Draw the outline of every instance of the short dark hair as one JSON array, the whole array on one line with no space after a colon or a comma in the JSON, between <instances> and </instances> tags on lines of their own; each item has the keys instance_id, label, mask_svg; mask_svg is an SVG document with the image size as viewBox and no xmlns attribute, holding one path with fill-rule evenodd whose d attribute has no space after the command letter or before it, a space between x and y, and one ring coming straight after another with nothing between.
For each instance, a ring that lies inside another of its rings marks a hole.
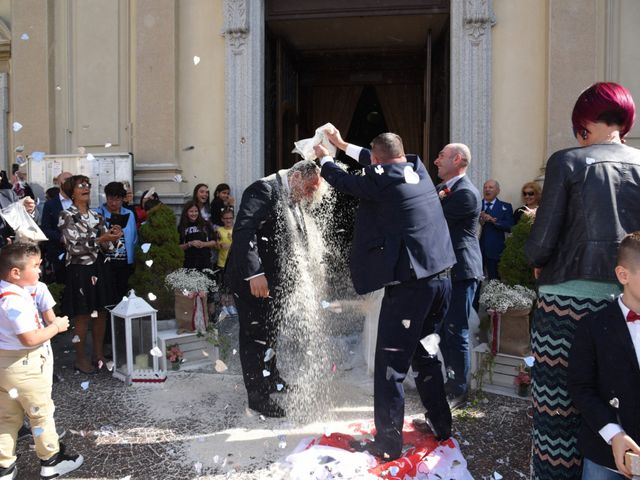
<instances>
[{"instance_id":1,"label":"short dark hair","mask_svg":"<svg viewBox=\"0 0 640 480\"><path fill-rule=\"evenodd\" d=\"M11 269L16 268L23 270L26 266L29 257L37 256L41 256L40 250L37 244L28 242L16 242L3 247L0 251L0 277L6 279Z\"/></svg>"},{"instance_id":2,"label":"short dark hair","mask_svg":"<svg viewBox=\"0 0 640 480\"><path fill-rule=\"evenodd\" d=\"M621 127L620 135L621 139L632 129L635 119L635 104L629 91L623 86L613 82L597 82L581 93L576 102L572 114L572 123L574 136L586 129L586 122L602 122L609 126L616 125Z\"/></svg>"},{"instance_id":3,"label":"short dark hair","mask_svg":"<svg viewBox=\"0 0 640 480\"><path fill-rule=\"evenodd\" d=\"M389 132L388 132L377 135L370 143L372 150L376 150L376 156L384 161L395 158L401 157L405 155L402 139L399 135Z\"/></svg>"},{"instance_id":4,"label":"short dark hair","mask_svg":"<svg viewBox=\"0 0 640 480\"><path fill-rule=\"evenodd\" d=\"M107 184L104 188L104 192L107 197L114 197L125 198L127 194L126 190L121 182L114 181Z\"/></svg>"},{"instance_id":5,"label":"short dark hair","mask_svg":"<svg viewBox=\"0 0 640 480\"><path fill-rule=\"evenodd\" d=\"M229 185L225 183L221 183L217 185L214 192L214 198L221 192L227 190L231 190Z\"/></svg>"},{"instance_id":6,"label":"short dark hair","mask_svg":"<svg viewBox=\"0 0 640 480\"><path fill-rule=\"evenodd\" d=\"M640 231L636 231L628 234L622 239L618 250L617 265L622 266L630 270L635 270L640 267Z\"/></svg>"},{"instance_id":7,"label":"short dark hair","mask_svg":"<svg viewBox=\"0 0 640 480\"><path fill-rule=\"evenodd\" d=\"M68 198L72 199L74 187L79 183L85 182L89 183L90 179L84 175L73 175L66 180L61 186L62 190Z\"/></svg>"}]
</instances>

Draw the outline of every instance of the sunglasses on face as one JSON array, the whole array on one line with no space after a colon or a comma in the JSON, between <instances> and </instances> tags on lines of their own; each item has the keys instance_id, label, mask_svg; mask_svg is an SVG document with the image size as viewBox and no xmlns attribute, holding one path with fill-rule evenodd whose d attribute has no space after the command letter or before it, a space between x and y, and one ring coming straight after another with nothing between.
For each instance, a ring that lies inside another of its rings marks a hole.
<instances>
[{"instance_id":1,"label":"sunglasses on face","mask_svg":"<svg viewBox=\"0 0 640 480\"><path fill-rule=\"evenodd\" d=\"M92 185L90 184L92 183L85 182L81 182L83 183L79 183L75 186L78 188L83 189L87 188L90 189Z\"/></svg>"},{"instance_id":2,"label":"sunglasses on face","mask_svg":"<svg viewBox=\"0 0 640 480\"><path fill-rule=\"evenodd\" d=\"M535 196L535 192L531 191L523 191L522 194L524 196Z\"/></svg>"}]
</instances>

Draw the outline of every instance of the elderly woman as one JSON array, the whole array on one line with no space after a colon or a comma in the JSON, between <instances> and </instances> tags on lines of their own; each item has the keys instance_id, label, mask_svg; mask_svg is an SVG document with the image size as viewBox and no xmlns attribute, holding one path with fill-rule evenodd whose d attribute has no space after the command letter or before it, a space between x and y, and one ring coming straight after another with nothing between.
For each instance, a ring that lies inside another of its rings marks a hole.
<instances>
[{"instance_id":1,"label":"elderly woman","mask_svg":"<svg viewBox=\"0 0 640 480\"><path fill-rule=\"evenodd\" d=\"M107 228L103 217L89 208L91 183L85 175L73 175L61 186L65 193L73 202L69 209L60 211L58 226L64 241L66 252L66 281L62 305L64 314L75 320L75 334L74 343L76 351L75 369L83 373L96 373L95 368L86 356L85 343L90 320L92 323L92 336L94 355L98 362L104 361L103 345L106 323L106 312L103 307L113 302L111 283L104 266L105 259L103 253L113 251L116 243L122 236L122 227L115 225Z\"/></svg>"},{"instance_id":2,"label":"elderly woman","mask_svg":"<svg viewBox=\"0 0 640 480\"><path fill-rule=\"evenodd\" d=\"M581 460L576 440L580 419L567 390L567 374L568 356L577 322L585 315L603 308L620 293L614 273L618 245L626 233L640 230L640 152L623 144L624 137L634 125L635 107L629 91L616 83L596 83L581 94L574 107L572 116L573 130L580 147L557 151L547 161L543 197L524 251L538 273L539 295L532 326L532 347L536 361L533 368L533 392L534 407L533 430L533 479L578 479L581 474Z\"/></svg>"},{"instance_id":3,"label":"elderly woman","mask_svg":"<svg viewBox=\"0 0 640 480\"><path fill-rule=\"evenodd\" d=\"M535 182L528 182L523 185L521 192L524 204L514 212L514 224L517 224L524 215L534 216L539 205L542 192L540 186Z\"/></svg>"},{"instance_id":4,"label":"elderly woman","mask_svg":"<svg viewBox=\"0 0 640 480\"><path fill-rule=\"evenodd\" d=\"M118 226L122 228L123 238L117 242L115 249L105 254L114 292L115 300L119 301L127 292L129 278L134 269L134 252L138 237L134 212L124 206L124 201L127 195L127 191L122 182L111 182L105 186L104 191L107 201L95 211L105 219L106 227Z\"/></svg>"}]
</instances>

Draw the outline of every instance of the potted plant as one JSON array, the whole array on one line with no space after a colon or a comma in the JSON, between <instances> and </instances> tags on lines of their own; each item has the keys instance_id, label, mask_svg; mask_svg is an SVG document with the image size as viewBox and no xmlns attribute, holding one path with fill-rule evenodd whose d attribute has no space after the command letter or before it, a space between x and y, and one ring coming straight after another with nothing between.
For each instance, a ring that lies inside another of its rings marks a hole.
<instances>
[{"instance_id":1,"label":"potted plant","mask_svg":"<svg viewBox=\"0 0 640 480\"><path fill-rule=\"evenodd\" d=\"M530 233L534 217L530 214L523 216L519 222L512 228L512 234L505 240L505 248L500 260L499 269L501 280L492 280L483 285L479 301L485 306L490 317L489 328L490 349L493 355L501 353L519 356L526 356L530 350L529 319L536 298L536 294L533 290L535 282L532 269L529 265L524 254L524 244Z\"/></svg>"},{"instance_id":2,"label":"potted plant","mask_svg":"<svg viewBox=\"0 0 640 480\"><path fill-rule=\"evenodd\" d=\"M166 356L171 365L171 369L175 371L179 370L181 364L184 360L184 354L180 349L178 344L174 344L167 347L167 351Z\"/></svg>"},{"instance_id":3,"label":"potted plant","mask_svg":"<svg viewBox=\"0 0 640 480\"><path fill-rule=\"evenodd\" d=\"M514 384L516 387L516 391L519 396L526 397L530 394L531 378L530 369L524 365L520 365L517 369L518 373L514 380Z\"/></svg>"},{"instance_id":4,"label":"potted plant","mask_svg":"<svg viewBox=\"0 0 640 480\"><path fill-rule=\"evenodd\" d=\"M530 350L529 328L529 316L537 294L533 290L520 285L510 286L497 280L492 280L483 286L480 301L486 307L490 317L490 347L492 354L503 353L519 356L525 356Z\"/></svg>"},{"instance_id":5,"label":"potted plant","mask_svg":"<svg viewBox=\"0 0 640 480\"><path fill-rule=\"evenodd\" d=\"M202 271L194 269L179 268L165 276L165 286L174 293L174 308L178 334L185 332L192 332L196 331L200 334L206 334L208 330L208 321L207 300L208 294L217 291L217 286L212 277L213 271L206 269Z\"/></svg>"}]
</instances>

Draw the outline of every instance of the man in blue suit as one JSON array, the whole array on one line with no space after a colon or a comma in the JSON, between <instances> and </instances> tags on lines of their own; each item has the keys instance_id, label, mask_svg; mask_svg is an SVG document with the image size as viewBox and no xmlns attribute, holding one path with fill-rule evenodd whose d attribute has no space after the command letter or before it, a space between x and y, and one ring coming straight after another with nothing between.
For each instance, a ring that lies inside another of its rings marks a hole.
<instances>
[{"instance_id":1,"label":"man in blue suit","mask_svg":"<svg viewBox=\"0 0 640 480\"><path fill-rule=\"evenodd\" d=\"M404 419L404 397L403 382L411 365L416 374L415 383L436 437L443 441L451 434L451 414L446 398L440 364L435 351L428 352L419 340L435 332L436 325L443 319L449 304L451 285L448 272L456 261L441 206L434 186L420 158L415 155L405 155L401 138L393 133L384 133L373 139L370 150L345 143L338 131L326 132L332 143L363 165L364 176L350 175L338 166L321 145L315 147L316 154L321 160L321 174L335 189L361 199L356 217L350 263L353 284L359 295L385 287L379 320L375 358L374 389L374 415L376 430L375 441L361 448L387 461L400 457L402 450L402 430Z\"/></svg>"},{"instance_id":2,"label":"man in blue suit","mask_svg":"<svg viewBox=\"0 0 640 480\"><path fill-rule=\"evenodd\" d=\"M478 239L478 224L481 208L481 194L465 174L472 157L470 151L466 144L454 143L445 146L439 153L434 163L438 169L438 177L444 181L437 188L446 220L457 261L451 272L452 288L451 304L444 321L439 331L441 338L440 348L447 368L448 378L445 388L450 409L458 408L466 404L468 393L468 376L470 371L469 322L476 290L483 273L482 264L482 256Z\"/></svg>"},{"instance_id":3,"label":"man in blue suit","mask_svg":"<svg viewBox=\"0 0 640 480\"><path fill-rule=\"evenodd\" d=\"M497 198L500 192L500 185L496 180L490 179L485 182L483 189L483 203L479 221L482 226L482 232L480 236L480 246L482 253L484 268L488 280L495 279L499 279L498 266L500 258L505 246L505 240L506 234L510 232L514 222L512 205Z\"/></svg>"},{"instance_id":4,"label":"man in blue suit","mask_svg":"<svg viewBox=\"0 0 640 480\"><path fill-rule=\"evenodd\" d=\"M58 221L60 212L67 209L72 203L72 199L68 198L61 189L58 196L45 202L42 213L40 226L48 241L44 244L45 256L47 263L47 267L53 269L53 276L49 273L44 281L65 284L65 263L63 258L60 258L64 251L64 246L62 242L62 236L58 227ZM61 185L74 174L67 172L62 172L57 178L57 182L60 187Z\"/></svg>"}]
</instances>

